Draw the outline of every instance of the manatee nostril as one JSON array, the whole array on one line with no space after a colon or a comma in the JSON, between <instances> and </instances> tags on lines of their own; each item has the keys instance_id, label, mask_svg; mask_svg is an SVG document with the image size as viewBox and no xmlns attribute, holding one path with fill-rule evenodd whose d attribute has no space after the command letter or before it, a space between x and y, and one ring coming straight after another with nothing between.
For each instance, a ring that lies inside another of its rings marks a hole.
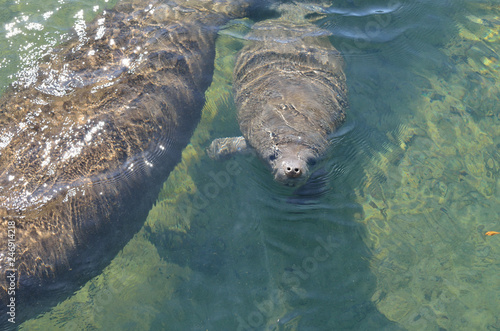
<instances>
[{"instance_id":1,"label":"manatee nostril","mask_svg":"<svg viewBox=\"0 0 500 331\"><path fill-rule=\"evenodd\" d=\"M286 166L285 171L286 176L290 178L295 178L301 176L302 173L301 168L297 167Z\"/></svg>"}]
</instances>

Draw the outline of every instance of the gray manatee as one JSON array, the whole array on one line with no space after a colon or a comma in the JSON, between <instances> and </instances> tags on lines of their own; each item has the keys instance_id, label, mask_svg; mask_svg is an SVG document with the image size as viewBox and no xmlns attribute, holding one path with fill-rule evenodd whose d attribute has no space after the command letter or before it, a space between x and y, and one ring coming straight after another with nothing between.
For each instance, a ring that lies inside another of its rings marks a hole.
<instances>
[{"instance_id":1,"label":"gray manatee","mask_svg":"<svg viewBox=\"0 0 500 331\"><path fill-rule=\"evenodd\" d=\"M297 5L282 4L278 9L284 14L279 18L256 23L247 38L250 42L238 53L234 73L234 96L238 114L238 121L243 137L225 138L215 139L207 149L209 156L215 159L239 152L248 152L252 147L264 162L270 166L276 181L292 186L304 183L310 174L310 165L323 156L329 145L329 137L344 121L348 106L346 80L343 70L343 60L339 52L330 43L327 32L310 23L304 19L304 11Z\"/></svg>"},{"instance_id":2,"label":"gray manatee","mask_svg":"<svg viewBox=\"0 0 500 331\"><path fill-rule=\"evenodd\" d=\"M180 159L181 153L200 117L205 92L212 79L216 35L219 27L232 18L244 16L254 0L176 0L164 2L150 2L139 0L125 0L104 14L41 62L33 81L20 79L3 94L0 103L0 325L7 321L7 304L13 301L17 308L16 323L36 312L32 309L20 309L19 305L35 306L42 296L56 301L99 272L142 225L166 177Z\"/></svg>"}]
</instances>

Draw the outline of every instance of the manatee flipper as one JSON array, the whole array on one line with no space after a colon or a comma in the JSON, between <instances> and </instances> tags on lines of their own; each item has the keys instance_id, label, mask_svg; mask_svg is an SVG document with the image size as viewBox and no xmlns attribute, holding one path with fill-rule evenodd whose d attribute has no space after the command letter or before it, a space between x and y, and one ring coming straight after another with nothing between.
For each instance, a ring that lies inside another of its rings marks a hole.
<instances>
[{"instance_id":1,"label":"manatee flipper","mask_svg":"<svg viewBox=\"0 0 500 331\"><path fill-rule=\"evenodd\" d=\"M232 156L232 155L242 153L247 153L251 151L251 149L242 135L238 137L232 137L220 138L214 139L210 145L207 149L208 156L212 159L220 159Z\"/></svg>"}]
</instances>

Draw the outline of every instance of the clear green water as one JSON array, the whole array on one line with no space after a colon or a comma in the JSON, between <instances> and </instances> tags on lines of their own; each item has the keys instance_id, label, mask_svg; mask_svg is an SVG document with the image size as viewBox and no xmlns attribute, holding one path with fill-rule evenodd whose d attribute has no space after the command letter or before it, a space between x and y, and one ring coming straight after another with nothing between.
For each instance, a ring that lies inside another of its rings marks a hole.
<instances>
[{"instance_id":1,"label":"clear green water","mask_svg":"<svg viewBox=\"0 0 500 331\"><path fill-rule=\"evenodd\" d=\"M172 173L142 229L102 273L68 299L35 320L24 323L20 329L33 330L125 329L138 330L266 330L500 330L500 236L485 237L485 231L500 231L499 182L499 107L500 3L481 1L349 1L332 5L317 23L332 32L332 42L345 55L351 105L345 133L337 138L320 173L321 191L294 193L271 181L271 176L259 161L244 156L228 162L209 161L203 150L213 138L240 134L230 93L231 67L249 21L238 21L222 31L217 46L216 72L201 122L177 169ZM74 15L83 9L86 20L112 4L104 1L1 1L1 23L0 86L7 86L21 68L29 67L44 54L44 48L57 42L75 23Z\"/></svg>"}]
</instances>

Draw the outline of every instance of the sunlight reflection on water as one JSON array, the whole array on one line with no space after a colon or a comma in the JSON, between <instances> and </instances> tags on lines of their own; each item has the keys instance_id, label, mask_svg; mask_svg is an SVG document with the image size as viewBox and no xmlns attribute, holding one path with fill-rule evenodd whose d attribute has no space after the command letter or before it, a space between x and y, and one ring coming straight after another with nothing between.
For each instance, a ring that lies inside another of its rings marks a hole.
<instances>
[{"instance_id":1,"label":"sunlight reflection on water","mask_svg":"<svg viewBox=\"0 0 500 331\"><path fill-rule=\"evenodd\" d=\"M331 42L345 55L351 105L346 126L352 127L331 149L318 177L319 187L297 193L276 184L260 161L237 156L238 173L230 174L222 185L210 175L228 172L226 163L208 160L203 151L212 138L239 135L230 84L234 56L251 22L243 20L220 33L214 83L208 93L203 120L183 156L183 162L170 177L144 228L102 274L90 282L75 296L41 318L25 324L26 329L35 326L65 326L71 311L74 324L96 328L189 329L323 329L404 328L414 330L443 328L453 330L500 328L497 313L500 295L491 285L498 282L499 236L484 237L486 230L499 230L498 178L500 166L498 121L499 31L500 14L495 2L447 1L410 3L403 0L377 4L367 1L351 1L320 10L318 25L332 32ZM0 58L0 82L5 89L20 68L19 81L30 83L30 72L36 70L36 62L66 35L80 9L91 19L94 8L108 6L107 1L64 4L55 1L42 9L33 3L20 10L9 9L0 41L9 45ZM114 299L101 298L100 292Z\"/></svg>"}]
</instances>

